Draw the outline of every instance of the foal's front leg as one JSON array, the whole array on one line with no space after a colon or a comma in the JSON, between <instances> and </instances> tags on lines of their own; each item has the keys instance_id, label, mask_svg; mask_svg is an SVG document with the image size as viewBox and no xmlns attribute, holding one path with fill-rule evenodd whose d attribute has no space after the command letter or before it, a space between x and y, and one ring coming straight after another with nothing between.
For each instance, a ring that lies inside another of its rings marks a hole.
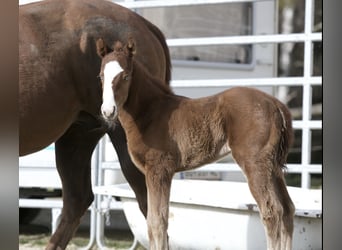
<instances>
[{"instance_id":1,"label":"foal's front leg","mask_svg":"<svg viewBox=\"0 0 342 250\"><path fill-rule=\"evenodd\" d=\"M146 180L148 192L148 204L147 221L149 240L151 250L165 250L169 249L168 242L167 228L168 228L169 203L171 183L172 179L172 175L169 174L161 168L156 167L151 171L146 172Z\"/></svg>"},{"instance_id":2,"label":"foal's front leg","mask_svg":"<svg viewBox=\"0 0 342 250\"><path fill-rule=\"evenodd\" d=\"M126 179L133 190L135 194L137 200L141 211L146 218L147 214L147 190L146 186L145 175L136 167L132 161L128 152L126 135L124 130L119 122L114 127L109 129L107 132L111 140L113 145L115 148L120 161L121 169Z\"/></svg>"}]
</instances>

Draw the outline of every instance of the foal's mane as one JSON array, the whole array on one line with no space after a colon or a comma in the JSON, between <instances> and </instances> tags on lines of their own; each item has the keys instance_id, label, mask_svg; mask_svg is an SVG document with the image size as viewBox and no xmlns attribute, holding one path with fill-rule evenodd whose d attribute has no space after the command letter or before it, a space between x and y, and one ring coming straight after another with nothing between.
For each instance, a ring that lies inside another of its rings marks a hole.
<instances>
[{"instance_id":1,"label":"foal's mane","mask_svg":"<svg viewBox=\"0 0 342 250\"><path fill-rule=\"evenodd\" d=\"M154 76L149 72L147 70L143 65L143 64L137 61L136 61L133 56L133 67L132 78L137 77L139 78L135 80L141 81L142 78L144 83L145 84L139 84L143 89L146 83L147 84L152 85L152 89L156 89L156 88L165 94L175 95L174 94L174 93L170 86L170 82L165 82ZM147 87L146 89L151 89Z\"/></svg>"}]
</instances>

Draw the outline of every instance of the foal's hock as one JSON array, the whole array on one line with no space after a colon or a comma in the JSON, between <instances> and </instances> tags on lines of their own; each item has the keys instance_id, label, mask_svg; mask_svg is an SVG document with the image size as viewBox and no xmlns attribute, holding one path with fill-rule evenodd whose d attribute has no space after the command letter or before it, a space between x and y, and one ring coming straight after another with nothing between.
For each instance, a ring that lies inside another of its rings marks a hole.
<instances>
[{"instance_id":1,"label":"foal's hock","mask_svg":"<svg viewBox=\"0 0 342 250\"><path fill-rule=\"evenodd\" d=\"M287 191L283 171L292 137L291 117L287 108L275 98L256 89L239 87L230 89L215 95L197 99L192 99L174 94L169 86L149 73L142 64L135 60L135 53L144 53L136 50L134 40L130 37L125 45L118 41L113 48L108 49L101 39L97 41L97 51L107 51L107 53L98 53L102 58L101 74L103 81L103 101L102 112L105 116L118 117L127 135L129 154L140 171L145 174L148 193L148 206L147 219L150 249L168 249L168 238L167 233L170 189L172 178L175 172L189 170L217 160L230 153L241 168L247 179L250 190L258 205L267 236L268 249L291 249L293 228L294 206Z\"/></svg>"}]
</instances>

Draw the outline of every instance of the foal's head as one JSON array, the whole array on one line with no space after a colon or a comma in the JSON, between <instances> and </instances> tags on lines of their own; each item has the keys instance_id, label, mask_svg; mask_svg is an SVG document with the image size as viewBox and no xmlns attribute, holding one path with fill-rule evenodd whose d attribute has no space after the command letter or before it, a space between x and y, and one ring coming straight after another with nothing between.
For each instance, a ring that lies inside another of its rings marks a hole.
<instances>
[{"instance_id":1,"label":"foal's head","mask_svg":"<svg viewBox=\"0 0 342 250\"><path fill-rule=\"evenodd\" d=\"M96 43L98 55L102 58L101 70L100 74L103 92L103 100L101 108L102 115L107 119L115 119L117 115L117 107L124 104L127 98L130 85L133 64L132 62L135 51L135 45L132 38L128 39L127 45L122 44L119 40L115 43L113 48L108 47L100 37Z\"/></svg>"}]
</instances>

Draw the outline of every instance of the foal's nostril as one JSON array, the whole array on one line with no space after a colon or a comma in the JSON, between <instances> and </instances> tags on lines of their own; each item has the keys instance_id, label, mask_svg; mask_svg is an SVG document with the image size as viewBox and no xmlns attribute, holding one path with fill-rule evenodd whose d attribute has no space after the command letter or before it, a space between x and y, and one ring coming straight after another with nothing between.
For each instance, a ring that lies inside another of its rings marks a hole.
<instances>
[{"instance_id":1,"label":"foal's nostril","mask_svg":"<svg viewBox=\"0 0 342 250\"><path fill-rule=\"evenodd\" d=\"M101 107L101 112L104 118L108 119L112 119L115 115L115 110L116 110L114 106L110 108L107 108Z\"/></svg>"},{"instance_id":2,"label":"foal's nostril","mask_svg":"<svg viewBox=\"0 0 342 250\"><path fill-rule=\"evenodd\" d=\"M114 106L112 109L112 113L110 114L110 118L113 118L115 116L116 112L116 108Z\"/></svg>"}]
</instances>

